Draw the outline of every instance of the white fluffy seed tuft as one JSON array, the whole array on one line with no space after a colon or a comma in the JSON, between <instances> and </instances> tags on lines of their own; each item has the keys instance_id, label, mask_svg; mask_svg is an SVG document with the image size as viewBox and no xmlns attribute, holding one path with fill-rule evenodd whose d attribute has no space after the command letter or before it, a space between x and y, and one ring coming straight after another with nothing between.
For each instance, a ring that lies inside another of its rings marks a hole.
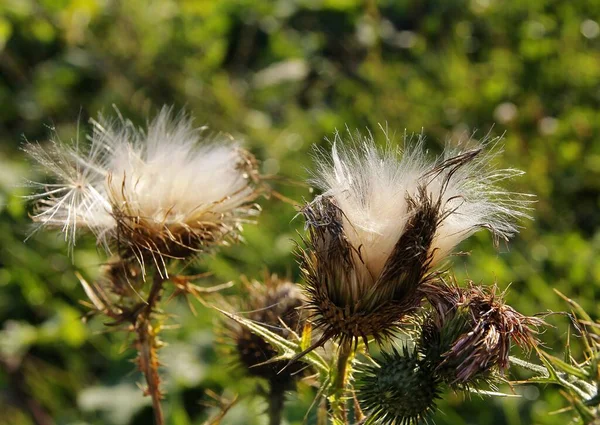
<instances>
[{"instance_id":1,"label":"white fluffy seed tuft","mask_svg":"<svg viewBox=\"0 0 600 425\"><path fill-rule=\"evenodd\" d=\"M382 150L376 146L372 136L350 135L350 141L344 142L340 134L336 132L330 157L322 152L317 153L317 169L311 182L324 192L321 196L333 198L343 217L344 234L354 248L360 264L364 265L365 276L361 280L374 283L380 275L396 244L402 235L411 216L409 199L417 199L419 187L425 187L425 192L436 204L439 200L441 221L437 227L433 242L429 250L432 266L446 258L459 243L480 229L488 228L496 238L508 239L518 232L517 219L528 216L526 212L531 201L528 195L513 193L498 186L499 182L520 175L521 171L510 169L495 170L493 164L500 151L499 138L485 140L480 143L481 152L473 151L473 158L457 166L442 166L443 163L469 151L447 148L442 156L432 161L424 147L424 137L406 138L404 150L394 149L386 133L387 145Z\"/></svg>"},{"instance_id":2,"label":"white fluffy seed tuft","mask_svg":"<svg viewBox=\"0 0 600 425\"><path fill-rule=\"evenodd\" d=\"M30 197L38 201L34 219L42 226L61 228L72 247L79 229L89 230L95 234L99 243L107 248L124 237L122 228L143 236L144 248L161 256L161 242L170 240L184 247L194 235L196 243L215 243L229 232L235 233L246 217L256 214L257 208L249 203L256 197L255 179L257 175L253 157L234 142L225 138L206 138L203 134L204 128L194 128L191 118L181 114L174 118L170 108L164 107L148 125L147 130L140 129L121 117L111 120L101 116L98 121L92 120L93 130L86 147L77 143L66 143L57 138L50 141L48 147L29 142L23 149L55 180L52 184L31 182L33 186L42 188L41 192ZM134 244L140 241L125 241Z\"/></svg>"}]
</instances>

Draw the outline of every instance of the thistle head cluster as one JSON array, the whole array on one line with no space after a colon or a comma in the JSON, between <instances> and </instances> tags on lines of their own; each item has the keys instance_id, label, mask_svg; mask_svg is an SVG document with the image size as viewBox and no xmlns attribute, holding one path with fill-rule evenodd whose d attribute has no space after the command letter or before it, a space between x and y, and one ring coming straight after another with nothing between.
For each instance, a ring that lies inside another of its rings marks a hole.
<instances>
[{"instance_id":1,"label":"thistle head cluster","mask_svg":"<svg viewBox=\"0 0 600 425\"><path fill-rule=\"evenodd\" d=\"M415 332L415 347L411 349L384 351L380 360L375 364L360 369L355 387L361 406L369 416L369 423L392 425L409 425L425 422L436 407L434 403L445 386L456 390L468 390L486 383L493 384L509 366L508 355L513 342L526 350L537 344L534 330L544 322L540 319L522 315L504 303L495 286L490 288L481 287L469 282L465 289L442 281L423 285L420 289L431 304L431 310L419 319Z\"/></svg>"},{"instance_id":2,"label":"thistle head cluster","mask_svg":"<svg viewBox=\"0 0 600 425\"><path fill-rule=\"evenodd\" d=\"M436 268L452 251L457 244L478 230L484 228L490 230L496 238L506 239L518 232L514 220L525 215L526 201L521 196L499 188L496 183L521 173L515 170L494 170L492 164L497 152L492 141L479 148L461 151L449 149L438 160L428 161L421 137L412 147L409 140L403 152L389 146L384 150L377 149L371 137L363 138L343 147L337 134L330 159L320 154L314 183L324 192L302 209L309 235L301 254L305 285L314 322L326 337L350 341L373 339L380 341L391 335L408 315L421 305L422 297L419 287L436 277Z\"/></svg>"},{"instance_id":3,"label":"thistle head cluster","mask_svg":"<svg viewBox=\"0 0 600 425\"><path fill-rule=\"evenodd\" d=\"M30 142L24 149L56 180L51 183L32 183L42 188L41 192L31 197L38 201L33 219L43 226L61 229L72 247L75 243L77 233L82 230L94 233L99 243L109 251L116 248L121 257L138 261L143 270L150 261L161 271L166 271L166 262L171 258L184 259L213 245L237 237L242 223L257 213L257 207L252 202L257 195L257 170L254 158L234 142L223 138L208 138L203 136L204 128L194 128L191 118L184 115L173 117L171 109L165 107L148 125L146 130L135 127L133 123L121 117L111 120L101 116L98 121L92 120L93 132L87 139L90 143L67 143L55 137L47 147Z\"/></svg>"},{"instance_id":4,"label":"thistle head cluster","mask_svg":"<svg viewBox=\"0 0 600 425\"><path fill-rule=\"evenodd\" d=\"M515 221L527 216L528 196L503 190L498 183L520 174L518 170L494 168L494 161L500 150L496 138L471 149L448 148L440 158L429 160L422 136L417 141L407 140L403 150L393 148L390 141L384 149L377 148L371 136L354 139L345 146L337 134L330 155L319 153L313 183L323 192L302 208L308 234L299 255L304 282L302 287L270 275L263 282L247 281L248 302L237 307L246 313L226 315L234 321L226 326L237 362L245 374L268 381L271 423L280 423L285 391L291 388L304 367L297 362L301 357L323 375L321 392L327 397L334 421L347 423L346 406L352 381L360 409L368 415L367 424L412 425L428 419L444 386L461 391L498 378L508 367L509 350L513 343L528 350L536 344L535 329L544 323L539 319L524 316L505 304L496 287L486 288L470 283L464 288L445 281L441 265L459 243L480 229L489 229L496 241L509 238L519 231ZM48 148L29 143L25 149L57 180L51 184L31 183L42 188L33 218L43 227L61 228L72 247L80 230L94 233L99 244L117 255L94 286L81 280L94 308L135 332L139 369L145 374L158 423L162 423L157 352L161 346L159 305L167 278L174 282L173 294L200 294L203 289L191 283L192 277L167 275L168 259L186 259L213 246L237 239L242 225L259 211L253 202L261 190L255 159L231 140L205 138L186 116L172 117L171 110L165 107L144 131L125 119L93 121L94 129L86 146L53 140ZM359 341L382 344L401 330L413 330L413 347L383 351L380 361L352 370ZM332 339L340 354L332 366L314 350ZM320 338L305 349L313 328ZM152 285L144 279L151 268Z\"/></svg>"}]
</instances>

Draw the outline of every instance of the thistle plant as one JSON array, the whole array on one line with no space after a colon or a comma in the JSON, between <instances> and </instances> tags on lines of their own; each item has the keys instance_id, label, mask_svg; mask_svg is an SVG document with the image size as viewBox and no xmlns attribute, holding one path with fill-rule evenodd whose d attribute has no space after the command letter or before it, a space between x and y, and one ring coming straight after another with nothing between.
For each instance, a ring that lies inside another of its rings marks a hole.
<instances>
[{"instance_id":1,"label":"thistle plant","mask_svg":"<svg viewBox=\"0 0 600 425\"><path fill-rule=\"evenodd\" d=\"M390 140L384 150L377 149L371 136L354 138L346 145L336 133L330 158L320 152L317 157L317 170L312 182L324 192L302 209L309 235L300 253L311 320L321 336L307 351L334 339L339 345L338 376L343 376L354 346L355 351L360 339L368 348L370 339L382 344L410 325L420 310L424 296L421 288L436 281L440 274L440 266L457 244L480 229L489 229L496 239L507 240L517 232L516 220L526 216L527 197L499 188L498 183L520 174L516 169L493 169L493 160L499 152L496 146L497 140L486 141L481 146L466 150L447 149L439 159L430 162L423 148L424 141L421 137L412 146L408 140L403 152L393 149Z\"/></svg>"},{"instance_id":2,"label":"thistle plant","mask_svg":"<svg viewBox=\"0 0 600 425\"><path fill-rule=\"evenodd\" d=\"M234 301L219 309L229 320L226 333L241 371L266 382L270 424L281 423L285 392L292 390L302 371L309 367L319 385L315 401L318 423L408 425L427 422L444 390L471 392L502 382L510 363L509 354L512 344L530 350L537 347L536 330L545 323L540 318L524 316L506 304L496 286L456 285L447 260L459 243L483 228L491 231L495 244L518 233L518 220L528 216L530 197L501 188L502 183L522 173L514 169L497 169L494 162L501 151L498 138L447 149L436 159L429 159L422 137L407 140L402 151L388 139L384 149L377 148L372 136L358 136L346 143L336 134L330 155L319 151L312 183L323 192L299 209L305 220L307 233L298 252L302 282L299 286L270 275L262 281L245 281L246 303ZM138 352L137 365L146 377L147 393L152 396L157 425L163 424L158 352L162 344L159 336L165 317L161 307L166 294L196 296L225 287L204 288L192 283L196 277L173 273L175 261L188 262L211 248L239 240L241 228L260 211L254 202L262 187L254 158L228 138L209 139L184 116L173 117L167 107L143 131L124 119L92 121L93 131L85 146L53 139L48 146L29 144L24 149L56 179L50 183L31 183L40 189L33 218L41 228L59 228L73 250L79 232L92 233L109 256L100 278L92 284L80 277L94 313L103 314L135 335L132 343ZM381 352L374 356L373 345Z\"/></svg>"},{"instance_id":3,"label":"thistle plant","mask_svg":"<svg viewBox=\"0 0 600 425\"><path fill-rule=\"evenodd\" d=\"M81 279L94 312L107 316L135 335L133 345L138 353L137 363L147 382L147 393L152 397L156 424L164 424L160 401L162 394L160 387L158 351L162 344L158 336L163 322L161 303L165 290L178 294L197 296L208 290L192 283L195 276L174 275L171 271L174 261L189 261L212 247L238 241L243 224L251 220L260 211L253 202L260 192L256 162L252 155L228 138L205 136L206 128L195 128L190 117L183 114L174 117L170 108L164 107L145 129L138 128L120 115L114 119L101 118L91 121L93 130L84 143L79 140L65 143L56 136L46 144L27 143L24 149L53 180L49 182L30 182L39 192L29 197L37 202L33 218L41 229L57 229L63 232L70 249L74 249L79 233L92 233L109 258L102 277L92 285Z\"/></svg>"},{"instance_id":4,"label":"thistle plant","mask_svg":"<svg viewBox=\"0 0 600 425\"><path fill-rule=\"evenodd\" d=\"M313 366L320 379L318 419L328 415L334 425L361 423L391 425L411 425L428 421L444 389L479 392L504 380L510 348L514 343L528 350L537 345L536 332L543 323L542 319L522 315L504 303L497 287L486 287L469 282L462 288L456 284L445 261L459 243L480 229L491 230L495 242L508 239L518 232L517 220L526 217L530 200L528 195L514 193L500 187L500 183L520 174L516 169L496 170L493 163L501 151L497 138L468 149L447 149L440 158L430 161L423 147L424 139L408 140L403 151L395 150L389 140L384 150L377 149L372 137L357 137L346 144L337 133L330 157L320 151L317 156L317 170L312 181L323 193L300 209L306 221L307 236L299 253L309 323L295 343L283 340L265 326L235 315L230 316L276 348L278 361L287 360L289 365L301 361ZM377 343L381 353L371 359L371 343ZM395 339L404 333L404 343Z\"/></svg>"}]
</instances>

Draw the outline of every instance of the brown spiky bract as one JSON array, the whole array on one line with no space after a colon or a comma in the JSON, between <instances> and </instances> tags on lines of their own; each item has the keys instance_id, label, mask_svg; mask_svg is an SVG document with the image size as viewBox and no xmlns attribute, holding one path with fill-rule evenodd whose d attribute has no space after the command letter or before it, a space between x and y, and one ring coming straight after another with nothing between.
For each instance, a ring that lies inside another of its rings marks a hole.
<instances>
[{"instance_id":1,"label":"brown spiky bract","mask_svg":"<svg viewBox=\"0 0 600 425\"><path fill-rule=\"evenodd\" d=\"M425 296L433 308L422 324L421 340L419 346L426 361L437 370L446 383L459 387L471 386L492 379L493 372L505 372L509 366L509 352L513 342L525 350L537 346L536 329L545 323L540 318L524 316L505 303L496 285L489 287L480 286L468 281L467 288L461 288L453 282L427 283L420 290Z\"/></svg>"}]
</instances>

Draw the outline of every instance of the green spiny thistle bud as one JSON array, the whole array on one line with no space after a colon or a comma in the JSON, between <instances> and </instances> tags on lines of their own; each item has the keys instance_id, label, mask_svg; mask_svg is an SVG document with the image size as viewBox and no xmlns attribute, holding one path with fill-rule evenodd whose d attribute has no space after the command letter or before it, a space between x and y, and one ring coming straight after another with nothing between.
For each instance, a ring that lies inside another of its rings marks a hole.
<instances>
[{"instance_id":1,"label":"green spiny thistle bud","mask_svg":"<svg viewBox=\"0 0 600 425\"><path fill-rule=\"evenodd\" d=\"M391 353L384 353L379 365L370 365L358 374L355 386L361 407L368 415L367 423L375 423L383 425L412 425L426 419L435 409L435 402L439 395L440 382L434 374L419 361L417 352L404 347L401 354L395 347Z\"/></svg>"}]
</instances>

